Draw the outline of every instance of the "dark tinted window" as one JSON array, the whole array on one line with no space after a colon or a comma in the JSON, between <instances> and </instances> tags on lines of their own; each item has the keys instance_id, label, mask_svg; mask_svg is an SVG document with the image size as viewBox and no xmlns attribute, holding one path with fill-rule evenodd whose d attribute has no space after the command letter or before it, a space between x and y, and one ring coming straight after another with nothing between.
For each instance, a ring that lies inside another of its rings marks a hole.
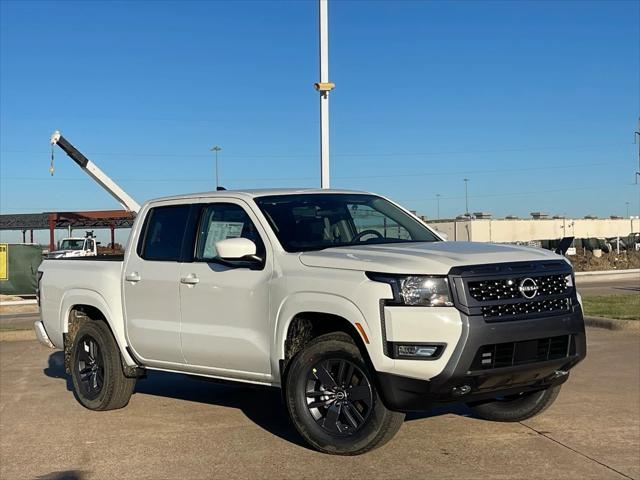
<instances>
[{"instance_id":1,"label":"dark tinted window","mask_svg":"<svg viewBox=\"0 0 640 480\"><path fill-rule=\"evenodd\" d=\"M217 252L215 248L215 242L231 238L246 238L256 243L256 253L259 257L264 258L265 248L261 238L255 226L246 212L240 205L228 203L217 203L208 205L203 210L200 223L196 251L196 260L212 260L217 258Z\"/></svg>"},{"instance_id":2,"label":"dark tinted window","mask_svg":"<svg viewBox=\"0 0 640 480\"><path fill-rule=\"evenodd\" d=\"M156 207L151 209L148 214L142 239L141 257L147 260L174 261L178 261L180 257L182 242L188 217L190 205L177 205L176 206Z\"/></svg>"},{"instance_id":3,"label":"dark tinted window","mask_svg":"<svg viewBox=\"0 0 640 480\"><path fill-rule=\"evenodd\" d=\"M258 197L255 201L267 218L284 249L290 252L294 252L327 248L371 244L439 241L438 237L421 222L390 202L380 197L363 194L351 194L317 193Z\"/></svg>"}]
</instances>

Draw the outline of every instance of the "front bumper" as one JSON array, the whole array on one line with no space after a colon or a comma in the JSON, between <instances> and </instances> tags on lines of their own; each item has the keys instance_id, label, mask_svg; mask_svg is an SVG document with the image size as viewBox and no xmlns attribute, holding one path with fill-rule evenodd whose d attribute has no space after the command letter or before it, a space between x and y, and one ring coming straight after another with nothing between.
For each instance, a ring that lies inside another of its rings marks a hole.
<instances>
[{"instance_id":1,"label":"front bumper","mask_svg":"<svg viewBox=\"0 0 640 480\"><path fill-rule=\"evenodd\" d=\"M469 402L515 393L536 390L563 383L568 377L568 371L586 356L586 339L582 311L579 305L575 305L569 314L523 320L488 323L482 317L462 315L463 334L445 368L440 374L428 380L421 380L378 371L378 386L385 404L390 409L400 411L416 411L428 409L437 404L462 401ZM552 338L566 336L571 342L565 357L528 363L514 362L514 365L497 368L479 369L475 360L482 346Z\"/></svg>"},{"instance_id":2,"label":"front bumper","mask_svg":"<svg viewBox=\"0 0 640 480\"><path fill-rule=\"evenodd\" d=\"M54 344L51 341L47 333L43 323L41 320L39 320L34 322L34 328L38 341L42 344L50 348L56 348Z\"/></svg>"}]
</instances>

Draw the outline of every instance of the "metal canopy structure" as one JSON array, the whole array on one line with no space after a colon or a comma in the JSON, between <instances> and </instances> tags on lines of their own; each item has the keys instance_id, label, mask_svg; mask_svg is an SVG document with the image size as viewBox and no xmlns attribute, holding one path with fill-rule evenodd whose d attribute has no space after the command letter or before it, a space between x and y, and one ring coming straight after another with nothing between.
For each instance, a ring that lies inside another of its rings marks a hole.
<instances>
[{"instance_id":1,"label":"metal canopy structure","mask_svg":"<svg viewBox=\"0 0 640 480\"><path fill-rule=\"evenodd\" d=\"M107 228L111 230L111 245L115 243L114 229L119 228L128 228L132 227L136 214L123 210L104 210L102 211L68 212L49 212L34 214L8 214L0 215L0 230L23 231L23 242L26 242L26 232L30 231L31 244L33 241L33 230L50 230L50 250L55 249L54 231L58 228Z\"/></svg>"}]
</instances>

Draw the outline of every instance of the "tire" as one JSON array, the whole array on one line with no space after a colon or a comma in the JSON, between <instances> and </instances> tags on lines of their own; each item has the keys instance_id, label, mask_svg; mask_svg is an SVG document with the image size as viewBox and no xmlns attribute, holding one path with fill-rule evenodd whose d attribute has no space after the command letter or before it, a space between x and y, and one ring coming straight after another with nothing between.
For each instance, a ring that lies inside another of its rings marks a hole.
<instances>
[{"instance_id":1,"label":"tire","mask_svg":"<svg viewBox=\"0 0 640 480\"><path fill-rule=\"evenodd\" d=\"M87 409L101 411L118 409L127 405L135 387L136 379L125 377L123 372L119 349L107 325L101 321L88 321L79 328L74 340L71 357L71 372L75 398Z\"/></svg>"},{"instance_id":2,"label":"tire","mask_svg":"<svg viewBox=\"0 0 640 480\"><path fill-rule=\"evenodd\" d=\"M516 422L528 419L545 411L556 400L562 386L558 385L542 390L514 395L492 401L472 404L468 405L477 417L487 420L502 422Z\"/></svg>"},{"instance_id":3,"label":"tire","mask_svg":"<svg viewBox=\"0 0 640 480\"><path fill-rule=\"evenodd\" d=\"M337 332L320 336L313 340L293 358L286 375L285 396L288 412L297 431L314 448L325 453L339 455L358 455L383 445L393 437L403 423L405 414L388 410L383 403L376 389L372 371L364 361L360 351L348 334Z\"/></svg>"}]
</instances>

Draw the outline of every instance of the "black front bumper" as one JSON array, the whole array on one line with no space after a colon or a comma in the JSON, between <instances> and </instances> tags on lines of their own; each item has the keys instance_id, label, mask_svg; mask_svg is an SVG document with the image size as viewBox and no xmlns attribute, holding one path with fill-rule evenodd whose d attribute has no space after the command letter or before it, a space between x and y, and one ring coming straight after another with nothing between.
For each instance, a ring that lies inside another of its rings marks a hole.
<instances>
[{"instance_id":1,"label":"black front bumper","mask_svg":"<svg viewBox=\"0 0 640 480\"><path fill-rule=\"evenodd\" d=\"M400 411L416 411L425 410L442 403L459 402L471 402L514 393L537 390L563 383L569 377L566 373L586 356L586 340L582 310L576 302L571 311L562 315L501 322L487 322L480 316L468 316L461 312L463 327L462 336L443 372L437 376L427 381L378 372L378 386L385 404L390 409ZM477 369L474 360L480 348L486 345L516 342L565 336L572 342L565 357L550 360L521 363L501 368Z\"/></svg>"}]
</instances>

